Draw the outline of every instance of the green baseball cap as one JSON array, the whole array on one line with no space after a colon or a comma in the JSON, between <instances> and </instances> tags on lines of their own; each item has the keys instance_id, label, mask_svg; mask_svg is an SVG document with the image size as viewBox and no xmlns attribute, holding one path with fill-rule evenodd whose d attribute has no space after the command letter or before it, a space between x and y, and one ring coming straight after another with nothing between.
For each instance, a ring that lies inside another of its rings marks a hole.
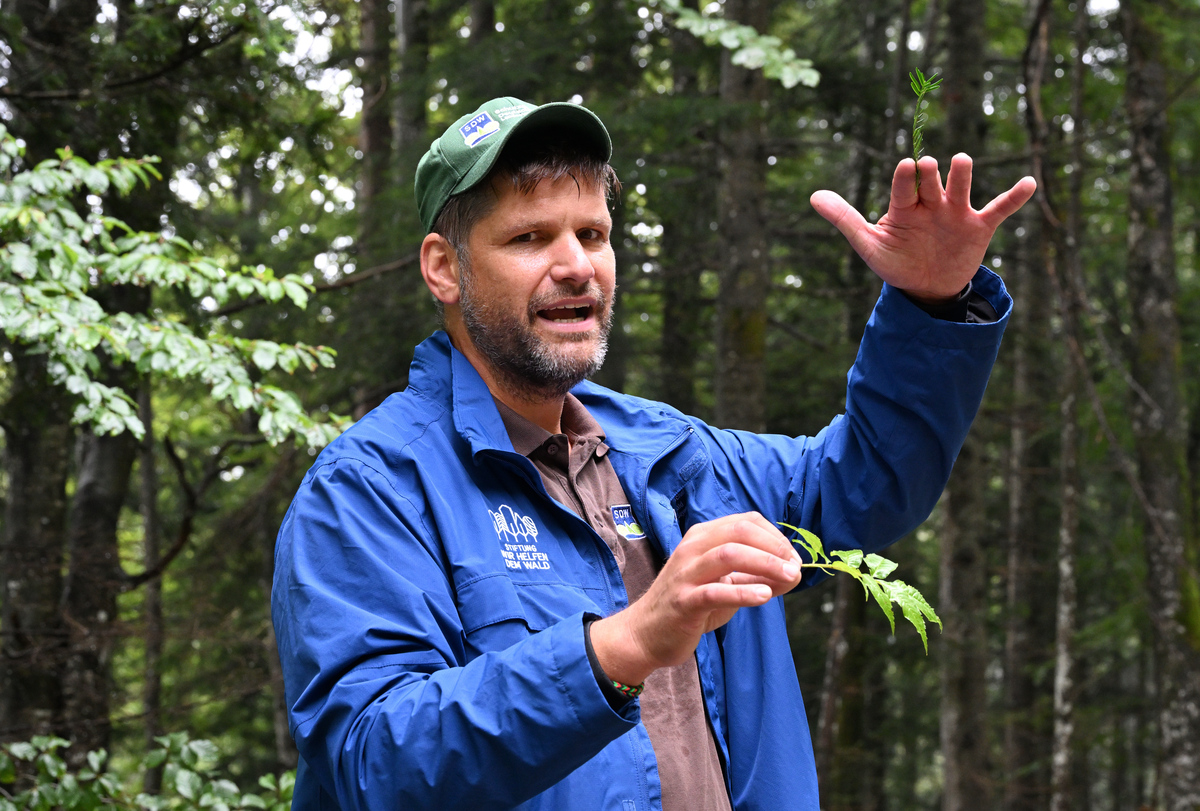
<instances>
[{"instance_id":1,"label":"green baseball cap","mask_svg":"<svg viewBox=\"0 0 1200 811\"><path fill-rule=\"evenodd\" d=\"M602 122L593 112L579 105L565 102L555 102L537 106L512 97L503 97L488 101L476 110L460 118L433 143L417 165L415 185L419 216L428 233L451 196L467 191L481 181L491 170L506 144L518 133L530 136L545 130L569 130L606 162L610 159L612 148L610 137Z\"/></svg>"}]
</instances>

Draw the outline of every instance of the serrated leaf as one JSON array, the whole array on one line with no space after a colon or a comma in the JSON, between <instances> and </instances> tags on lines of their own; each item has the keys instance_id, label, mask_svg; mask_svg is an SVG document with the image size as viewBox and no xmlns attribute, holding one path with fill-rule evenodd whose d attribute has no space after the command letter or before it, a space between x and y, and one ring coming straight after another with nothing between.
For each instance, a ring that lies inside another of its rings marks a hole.
<instances>
[{"instance_id":1,"label":"serrated leaf","mask_svg":"<svg viewBox=\"0 0 1200 811\"><path fill-rule=\"evenodd\" d=\"M876 578L885 579L897 568L898 564L877 554L869 554L864 557L864 561L868 568L870 575Z\"/></svg>"},{"instance_id":2,"label":"serrated leaf","mask_svg":"<svg viewBox=\"0 0 1200 811\"><path fill-rule=\"evenodd\" d=\"M778 525L795 533L800 537L790 539L792 543L799 546L807 552L811 562L816 563L826 559L820 539L813 532L782 522L777 522Z\"/></svg>"},{"instance_id":3,"label":"serrated leaf","mask_svg":"<svg viewBox=\"0 0 1200 811\"><path fill-rule=\"evenodd\" d=\"M847 550L831 550L831 555L842 560L850 567L856 571L860 570L863 559L863 552L859 549L851 549Z\"/></svg>"},{"instance_id":4,"label":"serrated leaf","mask_svg":"<svg viewBox=\"0 0 1200 811\"><path fill-rule=\"evenodd\" d=\"M928 654L928 644L926 632L926 619L936 622L941 628L941 622L932 608L917 590L902 581L891 581L883 584L892 600L900 606L904 616L917 630Z\"/></svg>"},{"instance_id":5,"label":"serrated leaf","mask_svg":"<svg viewBox=\"0 0 1200 811\"><path fill-rule=\"evenodd\" d=\"M864 575L860 581L872 596L873 596L887 618L889 622L891 633L895 634L895 621L890 596L884 591L883 587L877 579L870 575Z\"/></svg>"}]
</instances>

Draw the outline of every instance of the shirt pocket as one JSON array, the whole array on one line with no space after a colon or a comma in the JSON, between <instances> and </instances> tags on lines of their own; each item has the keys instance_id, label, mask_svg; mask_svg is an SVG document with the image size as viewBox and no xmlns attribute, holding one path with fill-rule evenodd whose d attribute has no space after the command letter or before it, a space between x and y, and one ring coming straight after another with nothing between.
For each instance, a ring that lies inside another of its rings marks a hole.
<instances>
[{"instance_id":1,"label":"shirt pocket","mask_svg":"<svg viewBox=\"0 0 1200 811\"><path fill-rule=\"evenodd\" d=\"M515 583L505 572L480 576L457 586L457 606L470 659L487 651L502 650L575 614L583 612L601 613L587 589L561 583Z\"/></svg>"}]
</instances>

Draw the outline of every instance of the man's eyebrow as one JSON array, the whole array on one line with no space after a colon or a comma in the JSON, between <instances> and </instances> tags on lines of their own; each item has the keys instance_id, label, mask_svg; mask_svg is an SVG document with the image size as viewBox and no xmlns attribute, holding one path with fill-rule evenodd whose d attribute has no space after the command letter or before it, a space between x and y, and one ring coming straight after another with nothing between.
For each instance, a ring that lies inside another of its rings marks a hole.
<instances>
[{"instance_id":1,"label":"man's eyebrow","mask_svg":"<svg viewBox=\"0 0 1200 811\"><path fill-rule=\"evenodd\" d=\"M540 230L554 225L558 222L557 218L549 218L545 219L534 219L515 221L504 227L505 233L525 233ZM612 228L612 220L608 217L596 217L581 221L578 227L601 227L607 229Z\"/></svg>"}]
</instances>

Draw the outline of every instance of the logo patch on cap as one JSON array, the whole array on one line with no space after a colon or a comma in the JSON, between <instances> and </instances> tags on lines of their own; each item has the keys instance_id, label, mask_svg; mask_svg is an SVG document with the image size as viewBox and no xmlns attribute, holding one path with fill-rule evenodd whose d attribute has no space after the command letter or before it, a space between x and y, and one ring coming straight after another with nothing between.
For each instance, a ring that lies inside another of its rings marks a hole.
<instances>
[{"instance_id":1,"label":"logo patch on cap","mask_svg":"<svg viewBox=\"0 0 1200 811\"><path fill-rule=\"evenodd\" d=\"M500 125L486 112L482 112L460 127L459 131L468 147L473 147L490 136L500 131Z\"/></svg>"},{"instance_id":2,"label":"logo patch on cap","mask_svg":"<svg viewBox=\"0 0 1200 811\"><path fill-rule=\"evenodd\" d=\"M609 506L611 511L617 532L626 540L640 540L646 537L645 533L635 519L630 504Z\"/></svg>"}]
</instances>

